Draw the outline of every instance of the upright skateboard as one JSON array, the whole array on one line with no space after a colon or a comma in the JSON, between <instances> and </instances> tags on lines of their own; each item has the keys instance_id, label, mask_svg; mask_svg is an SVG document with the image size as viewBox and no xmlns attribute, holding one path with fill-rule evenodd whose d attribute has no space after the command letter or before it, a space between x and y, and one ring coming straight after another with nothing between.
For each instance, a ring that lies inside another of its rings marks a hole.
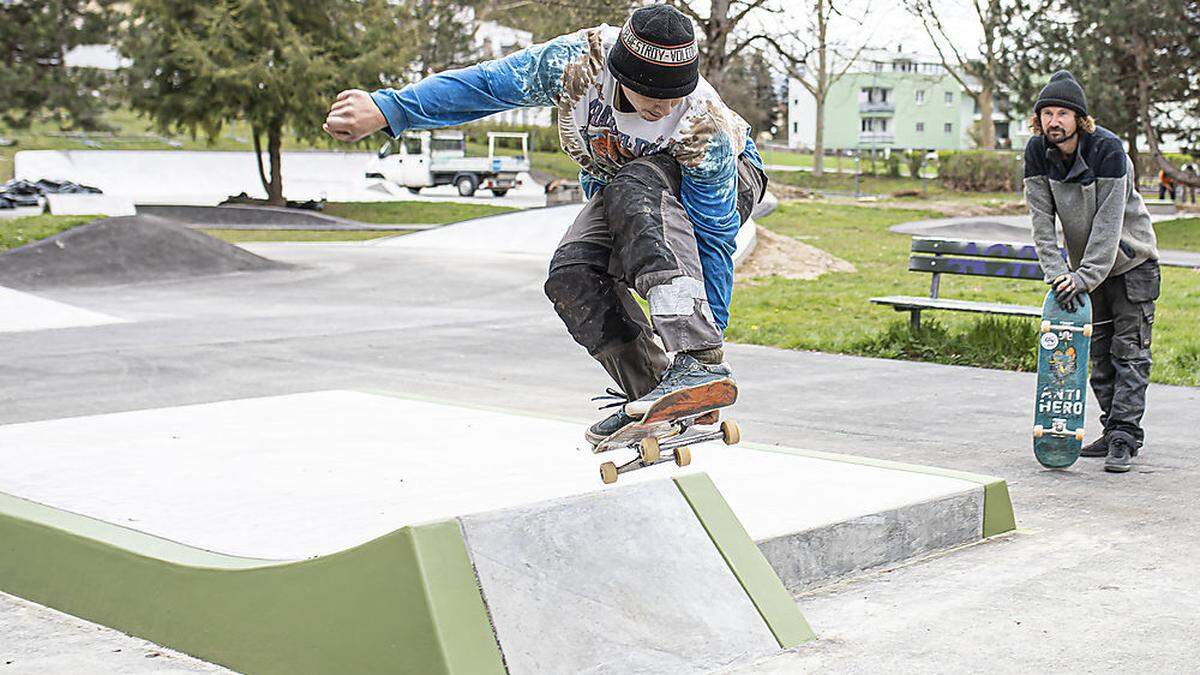
<instances>
[{"instance_id":1,"label":"upright skateboard","mask_svg":"<svg viewBox=\"0 0 1200 675\"><path fill-rule=\"evenodd\" d=\"M601 463L600 470L602 481L606 484L614 483L620 474L673 460L679 466L687 466L691 461L690 444L721 440L728 446L740 442L740 429L736 422L727 420L708 431L697 429L698 422L710 415L715 421L718 409L733 404L737 395L736 386L729 382L694 390L681 397L668 396L654 403L642 419L631 422L598 443L593 450L597 454L619 449L634 449L638 455L620 465L612 461Z\"/></svg>"},{"instance_id":2,"label":"upright skateboard","mask_svg":"<svg viewBox=\"0 0 1200 675\"><path fill-rule=\"evenodd\" d=\"M1084 437L1084 417L1088 376L1088 363L1092 331L1090 298L1084 293L1078 297L1079 304L1073 313L1061 308L1050 290L1044 301L1039 336L1037 376L1037 393L1033 432L1035 456L1042 465L1051 468L1068 468L1078 459Z\"/></svg>"}]
</instances>

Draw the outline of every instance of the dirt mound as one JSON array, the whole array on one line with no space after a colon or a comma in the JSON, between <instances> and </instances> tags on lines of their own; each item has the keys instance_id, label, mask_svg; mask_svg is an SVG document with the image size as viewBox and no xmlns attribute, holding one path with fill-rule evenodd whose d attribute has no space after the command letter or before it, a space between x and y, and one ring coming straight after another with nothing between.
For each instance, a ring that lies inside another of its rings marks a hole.
<instances>
[{"instance_id":1,"label":"dirt mound","mask_svg":"<svg viewBox=\"0 0 1200 675\"><path fill-rule=\"evenodd\" d=\"M288 266L256 255L240 248L157 217L139 215L101 219L63 232L43 240L0 254L0 285L28 289L55 287L98 286L197 277L235 272L282 269Z\"/></svg>"},{"instance_id":2,"label":"dirt mound","mask_svg":"<svg viewBox=\"0 0 1200 675\"><path fill-rule=\"evenodd\" d=\"M740 282L749 281L757 277L778 276L789 279L814 279L827 272L856 272L855 266L816 247L790 237L773 232L760 225L757 230L757 243L750 255L736 270L736 279Z\"/></svg>"}]
</instances>

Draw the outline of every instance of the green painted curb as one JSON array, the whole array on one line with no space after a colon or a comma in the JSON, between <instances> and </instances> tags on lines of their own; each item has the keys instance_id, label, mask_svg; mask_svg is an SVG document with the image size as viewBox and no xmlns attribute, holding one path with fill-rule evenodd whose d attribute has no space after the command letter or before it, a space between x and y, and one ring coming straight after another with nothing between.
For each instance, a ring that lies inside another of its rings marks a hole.
<instances>
[{"instance_id":1,"label":"green painted curb","mask_svg":"<svg viewBox=\"0 0 1200 675\"><path fill-rule=\"evenodd\" d=\"M980 484L984 491L984 509L981 536L985 538L1011 531L1016 528L1015 516L1006 481L1000 478L983 474L892 461L858 456L799 449L782 446L743 442L739 445L749 449L795 455L812 458L957 479Z\"/></svg>"},{"instance_id":2,"label":"green painted curb","mask_svg":"<svg viewBox=\"0 0 1200 675\"><path fill-rule=\"evenodd\" d=\"M213 553L0 493L0 590L246 673L376 672L409 673L505 673L502 660L456 520L404 528L346 551L301 561L265 561Z\"/></svg>"},{"instance_id":3,"label":"green painted curb","mask_svg":"<svg viewBox=\"0 0 1200 675\"><path fill-rule=\"evenodd\" d=\"M796 603L764 556L738 520L707 474L699 473L674 478L675 483L779 643L785 649L815 639L815 635Z\"/></svg>"}]
</instances>

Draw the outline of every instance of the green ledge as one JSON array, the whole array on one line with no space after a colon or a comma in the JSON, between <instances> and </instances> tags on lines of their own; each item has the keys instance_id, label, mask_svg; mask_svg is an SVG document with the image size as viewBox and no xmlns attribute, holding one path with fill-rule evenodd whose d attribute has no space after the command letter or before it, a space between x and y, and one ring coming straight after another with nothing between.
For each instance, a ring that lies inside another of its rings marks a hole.
<instances>
[{"instance_id":1,"label":"green ledge","mask_svg":"<svg viewBox=\"0 0 1200 675\"><path fill-rule=\"evenodd\" d=\"M237 557L207 551L0 493L0 590L239 671L259 673L343 672L368 673L505 673L457 520L406 527L346 551L300 561L272 561Z\"/></svg>"},{"instance_id":2,"label":"green ledge","mask_svg":"<svg viewBox=\"0 0 1200 675\"><path fill-rule=\"evenodd\" d=\"M786 649L815 639L815 635L792 596L744 528L707 474L699 473L674 478L677 486L780 645Z\"/></svg>"}]
</instances>

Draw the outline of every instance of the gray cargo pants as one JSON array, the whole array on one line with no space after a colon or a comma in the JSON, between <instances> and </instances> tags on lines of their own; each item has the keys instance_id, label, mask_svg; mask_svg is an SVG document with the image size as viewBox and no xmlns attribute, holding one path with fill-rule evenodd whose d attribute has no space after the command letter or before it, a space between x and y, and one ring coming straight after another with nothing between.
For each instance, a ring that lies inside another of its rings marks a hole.
<instances>
[{"instance_id":1,"label":"gray cargo pants","mask_svg":"<svg viewBox=\"0 0 1200 675\"><path fill-rule=\"evenodd\" d=\"M1145 410L1146 394L1152 364L1151 347L1156 300L1160 293L1161 273L1157 261L1148 261L1123 274L1106 279L1092 292L1094 332L1091 343L1091 385L1101 408L1101 421L1106 434L1116 431L1129 433L1140 446L1145 436L1140 423Z\"/></svg>"},{"instance_id":2,"label":"gray cargo pants","mask_svg":"<svg viewBox=\"0 0 1200 675\"><path fill-rule=\"evenodd\" d=\"M553 256L544 290L573 338L598 361L627 396L639 398L654 388L670 362L666 352L703 350L722 347L723 337L709 308L694 230L680 200L681 170L670 155L656 154L637 159L623 167L606 186L594 194L564 236ZM765 175L744 159L739 159L737 210L742 223L765 192ZM632 295L631 288L649 302L652 324ZM655 333L662 341L661 348L654 340Z\"/></svg>"}]
</instances>

